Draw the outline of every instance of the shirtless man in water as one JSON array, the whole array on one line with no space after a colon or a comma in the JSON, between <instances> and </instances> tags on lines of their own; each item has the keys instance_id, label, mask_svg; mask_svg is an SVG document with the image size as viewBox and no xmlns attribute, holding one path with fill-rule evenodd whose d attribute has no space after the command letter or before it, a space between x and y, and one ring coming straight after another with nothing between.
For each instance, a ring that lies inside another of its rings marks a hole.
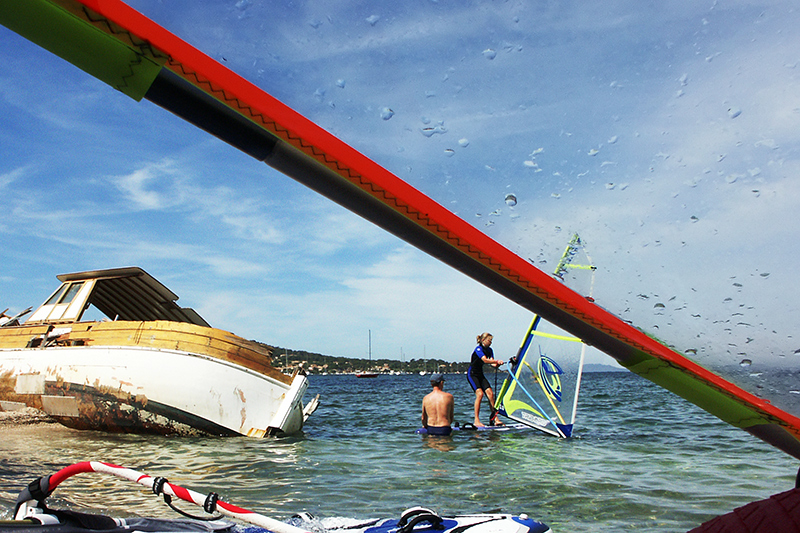
<instances>
[{"instance_id":1,"label":"shirtless man in water","mask_svg":"<svg viewBox=\"0 0 800 533\"><path fill-rule=\"evenodd\" d=\"M430 380L433 390L423 398L422 407L422 424L426 429L428 435L449 435L452 430L451 426L453 422L454 414L454 399L452 394L443 391L444 377L441 373L435 373L431 375Z\"/></svg>"}]
</instances>

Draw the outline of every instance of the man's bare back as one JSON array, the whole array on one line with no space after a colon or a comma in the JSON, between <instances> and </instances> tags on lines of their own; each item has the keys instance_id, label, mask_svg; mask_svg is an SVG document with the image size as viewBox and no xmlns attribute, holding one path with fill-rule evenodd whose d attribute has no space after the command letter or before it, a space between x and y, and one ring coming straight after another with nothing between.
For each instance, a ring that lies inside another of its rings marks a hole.
<instances>
[{"instance_id":1,"label":"man's bare back","mask_svg":"<svg viewBox=\"0 0 800 533\"><path fill-rule=\"evenodd\" d=\"M423 398L422 407L422 423L423 427L449 427L453 424L454 410L454 399L452 394L443 391L440 384L434 386L433 390Z\"/></svg>"}]
</instances>

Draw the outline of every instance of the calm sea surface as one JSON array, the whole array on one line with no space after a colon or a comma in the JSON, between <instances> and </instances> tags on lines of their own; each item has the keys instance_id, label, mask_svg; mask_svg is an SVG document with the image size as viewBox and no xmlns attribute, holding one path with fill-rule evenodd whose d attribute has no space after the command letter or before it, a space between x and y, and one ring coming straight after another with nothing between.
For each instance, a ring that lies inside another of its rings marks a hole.
<instances>
[{"instance_id":1,"label":"calm sea surface","mask_svg":"<svg viewBox=\"0 0 800 533\"><path fill-rule=\"evenodd\" d=\"M77 461L98 460L126 466L200 492L217 491L226 501L282 520L303 509L319 517L397 517L404 508L422 504L447 515L500 509L514 513L524 512L550 525L556 532L659 531L685 531L720 513L793 487L798 465L794 459L631 373L586 374L574 439L558 440L530 430L499 432L466 432L443 438L416 435L421 397L430 389L427 377L415 375L359 379L352 376L311 376L310 394L321 393L321 406L308 422L302 434L284 439L256 440L241 438L177 438L80 432L53 425L5 428L0 435L0 518L7 518L17 494L29 481ZM101 474L85 474L64 482L49 501L53 505L120 515L177 516L143 487ZM473 396L463 375L448 376L446 388L456 396L456 420L470 422Z\"/></svg>"}]
</instances>

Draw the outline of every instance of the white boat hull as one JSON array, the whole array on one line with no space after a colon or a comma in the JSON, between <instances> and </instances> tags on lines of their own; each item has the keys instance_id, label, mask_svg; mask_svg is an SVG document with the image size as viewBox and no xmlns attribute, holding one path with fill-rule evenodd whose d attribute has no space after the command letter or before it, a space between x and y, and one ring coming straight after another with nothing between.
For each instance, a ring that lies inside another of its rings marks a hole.
<instances>
[{"instance_id":1,"label":"white boat hull","mask_svg":"<svg viewBox=\"0 0 800 533\"><path fill-rule=\"evenodd\" d=\"M278 433L295 433L303 426L302 396L307 387L306 376L297 373L289 385L234 363L180 351L140 347L76 346L32 349L0 349L0 398L21 403L42 409L63 424L80 429L171 434L244 435L258 437Z\"/></svg>"}]
</instances>

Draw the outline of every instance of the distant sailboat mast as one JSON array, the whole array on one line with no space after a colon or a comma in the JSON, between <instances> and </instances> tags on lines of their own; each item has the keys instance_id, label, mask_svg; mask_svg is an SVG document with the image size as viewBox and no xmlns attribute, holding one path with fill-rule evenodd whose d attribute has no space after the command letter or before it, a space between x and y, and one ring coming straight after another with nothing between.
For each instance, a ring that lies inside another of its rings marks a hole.
<instances>
[{"instance_id":1,"label":"distant sailboat mast","mask_svg":"<svg viewBox=\"0 0 800 533\"><path fill-rule=\"evenodd\" d=\"M364 371L356 374L356 377L366 378L377 377L377 373L372 371L371 362L371 330L368 330L368 357L369 361L368 364L368 368Z\"/></svg>"}]
</instances>

